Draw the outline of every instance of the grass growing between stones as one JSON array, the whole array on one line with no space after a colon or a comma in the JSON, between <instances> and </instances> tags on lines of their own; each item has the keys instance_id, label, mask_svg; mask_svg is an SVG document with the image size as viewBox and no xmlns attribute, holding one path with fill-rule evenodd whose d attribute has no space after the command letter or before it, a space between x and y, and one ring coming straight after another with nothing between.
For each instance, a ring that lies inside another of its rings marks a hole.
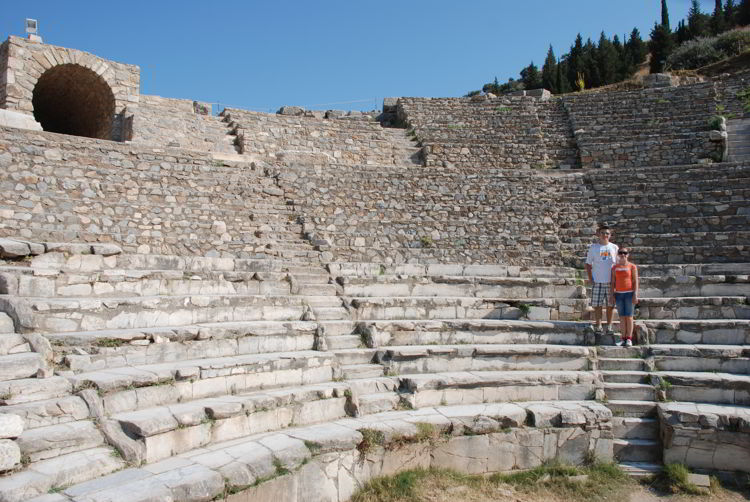
<instances>
[{"instance_id":1,"label":"grass growing between stones","mask_svg":"<svg viewBox=\"0 0 750 502\"><path fill-rule=\"evenodd\" d=\"M538 502L577 501L593 502L597 501L628 502L630 494L637 484L613 464L596 464L585 467L577 467L561 464L547 464L530 470L507 474L495 474L488 477L477 475L465 475L455 471L438 469L405 471L394 476L375 478L351 498L352 502L473 502L503 500Z\"/></svg>"}]
</instances>

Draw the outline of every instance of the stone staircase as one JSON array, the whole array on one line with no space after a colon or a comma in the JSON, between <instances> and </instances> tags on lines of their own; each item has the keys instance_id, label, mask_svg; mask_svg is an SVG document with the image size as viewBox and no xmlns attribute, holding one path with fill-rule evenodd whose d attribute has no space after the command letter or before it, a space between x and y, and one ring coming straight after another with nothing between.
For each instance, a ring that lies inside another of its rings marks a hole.
<instances>
[{"instance_id":1,"label":"stone staircase","mask_svg":"<svg viewBox=\"0 0 750 502\"><path fill-rule=\"evenodd\" d=\"M400 98L398 102L399 112L425 147L426 166L498 169L526 167L540 168L575 167L579 165L578 152L565 110L559 101L543 101L528 97L514 97L505 96L479 102L466 98L448 99Z\"/></svg>"},{"instance_id":2,"label":"stone staircase","mask_svg":"<svg viewBox=\"0 0 750 502\"><path fill-rule=\"evenodd\" d=\"M421 150L403 129L385 128L373 120L357 120L345 118L327 119L266 114L229 108L222 111L222 116L236 136L240 152L248 157L274 163L301 164L309 166L328 165L336 163L349 164L416 166L423 165Z\"/></svg>"},{"instance_id":3,"label":"stone staircase","mask_svg":"<svg viewBox=\"0 0 750 502\"><path fill-rule=\"evenodd\" d=\"M728 150L729 160L733 162L747 163L750 159L750 119L745 118L727 120L728 146Z\"/></svg>"}]
</instances>

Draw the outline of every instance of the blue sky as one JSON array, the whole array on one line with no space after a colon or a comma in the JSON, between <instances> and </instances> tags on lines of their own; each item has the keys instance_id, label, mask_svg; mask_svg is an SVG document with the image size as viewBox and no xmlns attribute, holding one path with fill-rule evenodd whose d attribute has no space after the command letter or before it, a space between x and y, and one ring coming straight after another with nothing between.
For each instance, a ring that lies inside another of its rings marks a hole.
<instances>
[{"instance_id":1,"label":"blue sky","mask_svg":"<svg viewBox=\"0 0 750 502\"><path fill-rule=\"evenodd\" d=\"M459 96L497 78L504 82L533 60L540 67L551 42L557 56L567 51L578 32L597 41L601 31L624 36L637 26L645 40L660 14L660 0L476 0L472 2L414 0L366 2L357 0L259 1L177 1L163 0L118 2L78 0L64 1L5 1L0 20L0 36L23 35L23 20L27 17L39 19L40 32L46 43L84 50L105 58L141 66L141 93L213 102L260 111L274 111L282 105L298 105L310 108L379 109L384 96ZM668 0L673 29L689 10L691 0ZM704 13L713 11L714 0L700 0Z\"/></svg>"}]
</instances>

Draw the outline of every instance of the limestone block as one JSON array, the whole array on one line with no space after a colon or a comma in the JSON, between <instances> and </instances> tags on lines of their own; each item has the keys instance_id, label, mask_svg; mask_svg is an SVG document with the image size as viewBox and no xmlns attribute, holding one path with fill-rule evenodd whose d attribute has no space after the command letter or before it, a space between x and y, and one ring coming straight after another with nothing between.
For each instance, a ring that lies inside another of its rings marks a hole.
<instances>
[{"instance_id":1,"label":"limestone block","mask_svg":"<svg viewBox=\"0 0 750 502\"><path fill-rule=\"evenodd\" d=\"M33 115L12 111L13 110L0 109L0 127L8 127L39 131L43 130L41 124L34 119Z\"/></svg>"},{"instance_id":2,"label":"limestone block","mask_svg":"<svg viewBox=\"0 0 750 502\"><path fill-rule=\"evenodd\" d=\"M18 258L31 255L31 251L27 243L15 240L4 238L0 238L0 258Z\"/></svg>"},{"instance_id":3,"label":"limestone block","mask_svg":"<svg viewBox=\"0 0 750 502\"><path fill-rule=\"evenodd\" d=\"M20 416L8 413L0 414L0 439L16 438L20 436L24 428L24 421Z\"/></svg>"},{"instance_id":4,"label":"limestone block","mask_svg":"<svg viewBox=\"0 0 750 502\"><path fill-rule=\"evenodd\" d=\"M20 463L21 453L19 446L14 441L7 439L0 439L0 471L5 471L11 469Z\"/></svg>"},{"instance_id":5,"label":"limestone block","mask_svg":"<svg viewBox=\"0 0 750 502\"><path fill-rule=\"evenodd\" d=\"M207 502L213 499L223 491L224 487L224 481L221 475L217 472L200 465L194 465L178 469L172 470L159 475L155 476L155 480L162 483L169 488L175 500L190 502Z\"/></svg>"},{"instance_id":6,"label":"limestone block","mask_svg":"<svg viewBox=\"0 0 750 502\"><path fill-rule=\"evenodd\" d=\"M15 333L15 330L13 321L5 312L0 312L0 334L8 334Z\"/></svg>"}]
</instances>

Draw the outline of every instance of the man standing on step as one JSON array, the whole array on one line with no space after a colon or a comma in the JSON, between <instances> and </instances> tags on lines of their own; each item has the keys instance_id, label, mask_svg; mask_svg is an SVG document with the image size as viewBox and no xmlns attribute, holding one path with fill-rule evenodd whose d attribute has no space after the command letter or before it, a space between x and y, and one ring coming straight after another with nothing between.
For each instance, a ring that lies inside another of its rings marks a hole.
<instances>
[{"instance_id":1,"label":"man standing on step","mask_svg":"<svg viewBox=\"0 0 750 502\"><path fill-rule=\"evenodd\" d=\"M612 327L613 307L609 302L610 290L611 271L617 260L618 246L610 242L611 231L608 226L602 225L597 230L598 242L591 244L586 259L585 266L588 279L588 284L592 284L591 305L594 309L594 330L596 343L599 343L602 332L601 324L602 318L602 308L606 307L607 322L606 333L610 335L614 334Z\"/></svg>"}]
</instances>

